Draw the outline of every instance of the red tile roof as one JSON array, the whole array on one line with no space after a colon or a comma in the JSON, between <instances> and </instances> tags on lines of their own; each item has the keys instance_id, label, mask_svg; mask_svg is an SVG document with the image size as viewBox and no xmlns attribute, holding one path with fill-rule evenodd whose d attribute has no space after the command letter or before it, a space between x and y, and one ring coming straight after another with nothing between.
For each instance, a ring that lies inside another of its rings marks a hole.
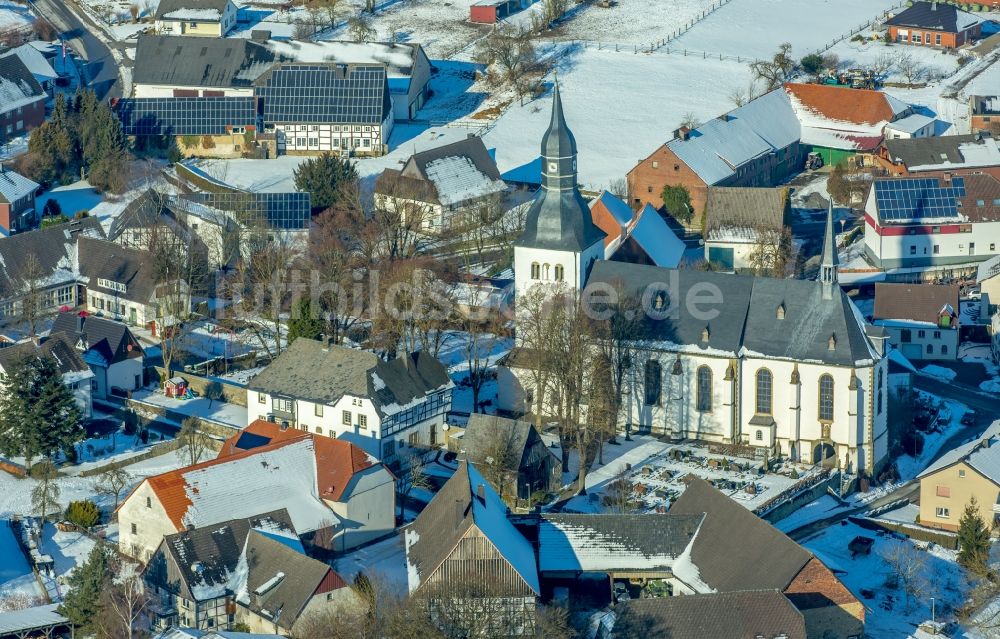
<instances>
[{"instance_id":1,"label":"red tile roof","mask_svg":"<svg viewBox=\"0 0 1000 639\"><path fill-rule=\"evenodd\" d=\"M893 120L896 114L886 95L880 91L815 84L786 83L785 90L799 101L806 108L823 117L837 121L872 125Z\"/></svg>"}]
</instances>

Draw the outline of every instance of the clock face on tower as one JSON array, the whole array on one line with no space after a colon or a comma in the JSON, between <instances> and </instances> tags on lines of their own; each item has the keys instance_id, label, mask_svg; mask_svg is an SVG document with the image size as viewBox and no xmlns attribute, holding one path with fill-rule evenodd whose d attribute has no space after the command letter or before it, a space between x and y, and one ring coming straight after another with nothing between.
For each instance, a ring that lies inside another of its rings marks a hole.
<instances>
[{"instance_id":1,"label":"clock face on tower","mask_svg":"<svg viewBox=\"0 0 1000 639\"><path fill-rule=\"evenodd\" d=\"M556 162L549 162L548 167L549 172L556 172L558 166Z\"/></svg>"}]
</instances>

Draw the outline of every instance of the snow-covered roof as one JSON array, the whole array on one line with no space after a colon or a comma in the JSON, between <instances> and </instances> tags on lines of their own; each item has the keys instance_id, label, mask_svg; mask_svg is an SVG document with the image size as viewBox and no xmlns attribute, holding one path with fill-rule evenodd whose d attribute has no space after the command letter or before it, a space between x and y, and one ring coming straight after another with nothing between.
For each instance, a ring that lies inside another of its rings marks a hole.
<instances>
[{"instance_id":1,"label":"snow-covered roof","mask_svg":"<svg viewBox=\"0 0 1000 639\"><path fill-rule=\"evenodd\" d=\"M38 48L30 44L26 44L10 50L0 57L5 57L11 55L16 55L39 82L49 81L56 79L58 75L49 62Z\"/></svg>"},{"instance_id":2,"label":"snow-covered roof","mask_svg":"<svg viewBox=\"0 0 1000 639\"><path fill-rule=\"evenodd\" d=\"M50 604L46 605L28 608L11 612L0 613L0 636L13 635L18 635L27 631L39 630L57 625L69 624L69 620L57 612L60 604Z\"/></svg>"},{"instance_id":3,"label":"snow-covered roof","mask_svg":"<svg viewBox=\"0 0 1000 639\"><path fill-rule=\"evenodd\" d=\"M234 519L251 517L262 512L286 509L296 530L301 534L325 528L339 522L339 518L319 497L315 445L312 439L297 439L283 442L148 478L149 482L175 527L180 530L188 526L203 527Z\"/></svg>"},{"instance_id":4,"label":"snow-covered roof","mask_svg":"<svg viewBox=\"0 0 1000 639\"><path fill-rule=\"evenodd\" d=\"M377 43L337 41L301 41L269 40L264 44L276 55L289 60L311 63L332 62L346 64L378 64L388 66L388 76L397 78L409 76L414 62L414 57L419 49L418 45L397 43Z\"/></svg>"},{"instance_id":5,"label":"snow-covered roof","mask_svg":"<svg viewBox=\"0 0 1000 639\"><path fill-rule=\"evenodd\" d=\"M801 125L801 142L808 145L855 150L867 150L875 148L881 141L885 126L910 109L908 105L879 91L825 85L788 83L784 87L794 111Z\"/></svg>"},{"instance_id":6,"label":"snow-covered roof","mask_svg":"<svg viewBox=\"0 0 1000 639\"><path fill-rule=\"evenodd\" d=\"M954 163L943 157L941 161L907 167L912 171L921 171L944 170L959 167L983 167L1000 165L1000 148L996 139L987 137L977 142L959 143L958 151L963 161L959 163Z\"/></svg>"},{"instance_id":7,"label":"snow-covered roof","mask_svg":"<svg viewBox=\"0 0 1000 639\"><path fill-rule=\"evenodd\" d=\"M654 265L666 268L675 268L681 262L686 246L682 240L676 236L656 210L650 204L646 204L626 230L626 237L633 239L652 261Z\"/></svg>"},{"instance_id":8,"label":"snow-covered roof","mask_svg":"<svg viewBox=\"0 0 1000 639\"><path fill-rule=\"evenodd\" d=\"M190 20L219 21L221 18L221 12L214 9L201 9L183 8L164 13L161 17L164 19L179 20Z\"/></svg>"},{"instance_id":9,"label":"snow-covered roof","mask_svg":"<svg viewBox=\"0 0 1000 639\"><path fill-rule=\"evenodd\" d=\"M931 475L956 463L964 461L968 465L995 483L1000 485L1000 420L993 422L979 438L958 447L946 453L939 459L918 475L918 479Z\"/></svg>"},{"instance_id":10,"label":"snow-covered roof","mask_svg":"<svg viewBox=\"0 0 1000 639\"><path fill-rule=\"evenodd\" d=\"M501 192L507 188L503 180L493 179L478 170L470 158L463 156L449 156L433 160L425 165L425 171L429 180L434 184L440 203L449 206Z\"/></svg>"},{"instance_id":11,"label":"snow-covered roof","mask_svg":"<svg viewBox=\"0 0 1000 639\"><path fill-rule=\"evenodd\" d=\"M36 191L41 186L28 178L10 170L0 168L0 194L6 202L12 203Z\"/></svg>"},{"instance_id":12,"label":"snow-covered roof","mask_svg":"<svg viewBox=\"0 0 1000 639\"><path fill-rule=\"evenodd\" d=\"M936 118L921 114L913 114L890 123L887 128L906 133L915 134L928 125L934 122Z\"/></svg>"},{"instance_id":13,"label":"snow-covered roof","mask_svg":"<svg viewBox=\"0 0 1000 639\"><path fill-rule=\"evenodd\" d=\"M7 113L21 107L29 105L45 98L45 93L19 56L15 55L0 57L0 112Z\"/></svg>"},{"instance_id":14,"label":"snow-covered roof","mask_svg":"<svg viewBox=\"0 0 1000 639\"><path fill-rule=\"evenodd\" d=\"M675 139L668 142L668 147L708 185L716 184L733 175L739 167L774 150L785 148L798 141L800 136L800 125L783 89L778 88L718 118L712 120L691 131L687 140Z\"/></svg>"},{"instance_id":15,"label":"snow-covered roof","mask_svg":"<svg viewBox=\"0 0 1000 639\"><path fill-rule=\"evenodd\" d=\"M597 203L603 204L616 222L623 227L627 225L632 221L633 211L625 201L605 190L601 193L599 197L594 199L589 205L592 210Z\"/></svg>"}]
</instances>

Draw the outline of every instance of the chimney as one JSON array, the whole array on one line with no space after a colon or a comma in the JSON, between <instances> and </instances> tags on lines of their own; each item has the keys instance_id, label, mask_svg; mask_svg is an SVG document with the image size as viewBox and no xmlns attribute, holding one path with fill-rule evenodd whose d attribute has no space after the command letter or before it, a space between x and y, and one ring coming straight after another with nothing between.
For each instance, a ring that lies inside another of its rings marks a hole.
<instances>
[{"instance_id":1,"label":"chimney","mask_svg":"<svg viewBox=\"0 0 1000 639\"><path fill-rule=\"evenodd\" d=\"M280 425L280 430L282 431L286 431L289 427L289 423L287 420L283 420Z\"/></svg>"},{"instance_id":2,"label":"chimney","mask_svg":"<svg viewBox=\"0 0 1000 639\"><path fill-rule=\"evenodd\" d=\"M674 131L673 135L674 139L684 140L688 140L690 136L690 129L686 126L682 126Z\"/></svg>"},{"instance_id":3,"label":"chimney","mask_svg":"<svg viewBox=\"0 0 1000 639\"><path fill-rule=\"evenodd\" d=\"M943 181L946 183L950 183L952 178L952 176L951 172L945 172L943 175Z\"/></svg>"}]
</instances>

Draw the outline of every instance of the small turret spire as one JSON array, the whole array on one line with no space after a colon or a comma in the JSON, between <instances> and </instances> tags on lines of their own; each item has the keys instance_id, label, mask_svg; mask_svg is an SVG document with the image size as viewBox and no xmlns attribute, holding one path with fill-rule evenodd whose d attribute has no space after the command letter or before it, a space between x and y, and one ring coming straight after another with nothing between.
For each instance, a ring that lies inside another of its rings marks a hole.
<instances>
[{"instance_id":1,"label":"small turret spire","mask_svg":"<svg viewBox=\"0 0 1000 639\"><path fill-rule=\"evenodd\" d=\"M820 268L818 279L823 287L823 299L832 299L834 290L838 283L837 271L839 263L834 226L833 201L831 196L829 204L822 248Z\"/></svg>"}]
</instances>

